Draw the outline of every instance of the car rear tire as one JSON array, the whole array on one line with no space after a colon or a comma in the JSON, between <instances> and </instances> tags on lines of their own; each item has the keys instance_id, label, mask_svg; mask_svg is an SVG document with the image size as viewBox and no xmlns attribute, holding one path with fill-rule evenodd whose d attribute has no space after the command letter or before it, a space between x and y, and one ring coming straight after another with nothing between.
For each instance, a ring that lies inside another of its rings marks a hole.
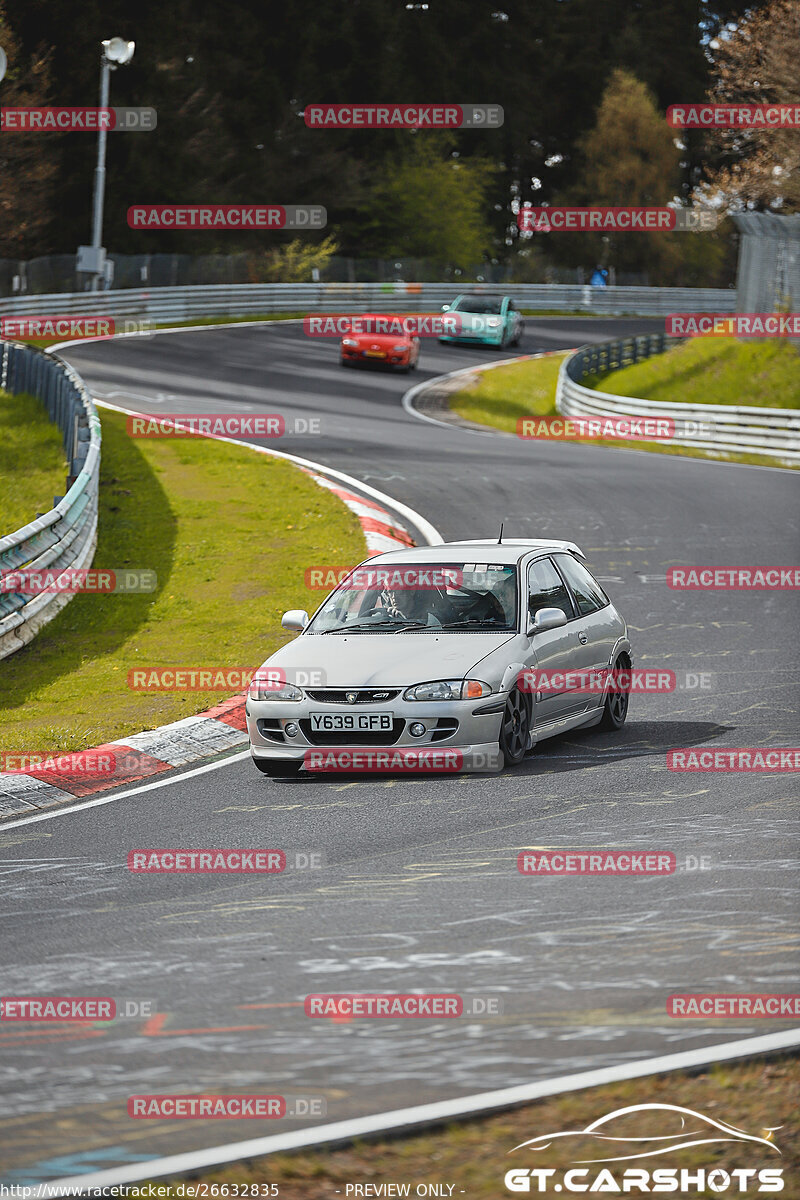
<instances>
[{"instance_id":1,"label":"car rear tire","mask_svg":"<svg viewBox=\"0 0 800 1200\"><path fill-rule=\"evenodd\" d=\"M518 765L524 757L528 746L531 715L526 698L516 687L509 693L502 720L499 745L504 757L506 766Z\"/></svg>"},{"instance_id":2,"label":"car rear tire","mask_svg":"<svg viewBox=\"0 0 800 1200\"><path fill-rule=\"evenodd\" d=\"M297 776L303 763L284 759L273 759L253 758L254 765L262 773L272 778L291 778Z\"/></svg>"},{"instance_id":3,"label":"car rear tire","mask_svg":"<svg viewBox=\"0 0 800 1200\"><path fill-rule=\"evenodd\" d=\"M609 691L603 704L603 714L599 725L600 729L614 731L621 729L625 722L629 706L630 678L626 690L619 690ZM627 655L618 656L613 668L614 672L630 672L631 662Z\"/></svg>"}]
</instances>

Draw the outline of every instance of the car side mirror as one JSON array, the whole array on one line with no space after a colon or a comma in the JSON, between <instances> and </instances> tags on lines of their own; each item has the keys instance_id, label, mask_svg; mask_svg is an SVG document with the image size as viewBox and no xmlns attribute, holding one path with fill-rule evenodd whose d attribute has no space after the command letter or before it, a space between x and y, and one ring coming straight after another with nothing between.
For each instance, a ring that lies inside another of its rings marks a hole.
<instances>
[{"instance_id":1,"label":"car side mirror","mask_svg":"<svg viewBox=\"0 0 800 1200\"><path fill-rule=\"evenodd\" d=\"M553 607L544 607L538 609L531 617L530 613L527 631L528 635L540 633L566 625L567 618L563 610Z\"/></svg>"},{"instance_id":2,"label":"car side mirror","mask_svg":"<svg viewBox=\"0 0 800 1200\"><path fill-rule=\"evenodd\" d=\"M450 304L443 304L442 307L441 311L445 312L450 310Z\"/></svg>"},{"instance_id":3,"label":"car side mirror","mask_svg":"<svg viewBox=\"0 0 800 1200\"><path fill-rule=\"evenodd\" d=\"M308 613L304 610L288 610L283 614L281 622L282 627L289 630L302 632L309 623L309 618Z\"/></svg>"}]
</instances>

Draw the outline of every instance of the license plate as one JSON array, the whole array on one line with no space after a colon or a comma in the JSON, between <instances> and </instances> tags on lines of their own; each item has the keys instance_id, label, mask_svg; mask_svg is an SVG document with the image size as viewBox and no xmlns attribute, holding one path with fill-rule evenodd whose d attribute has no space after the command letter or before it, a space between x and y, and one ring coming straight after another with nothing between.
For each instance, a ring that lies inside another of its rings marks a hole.
<instances>
[{"instance_id":1,"label":"license plate","mask_svg":"<svg viewBox=\"0 0 800 1200\"><path fill-rule=\"evenodd\" d=\"M369 350L364 352L366 357L382 358L386 357L385 353L381 351Z\"/></svg>"},{"instance_id":2,"label":"license plate","mask_svg":"<svg viewBox=\"0 0 800 1200\"><path fill-rule=\"evenodd\" d=\"M393 715L389 713L310 713L312 732L391 732L393 728Z\"/></svg>"}]
</instances>

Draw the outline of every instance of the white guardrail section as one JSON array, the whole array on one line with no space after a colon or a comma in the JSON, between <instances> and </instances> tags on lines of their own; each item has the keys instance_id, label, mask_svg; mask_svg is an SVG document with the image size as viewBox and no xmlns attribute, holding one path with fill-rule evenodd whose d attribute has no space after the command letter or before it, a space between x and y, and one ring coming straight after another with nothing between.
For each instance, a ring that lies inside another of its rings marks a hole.
<instances>
[{"instance_id":1,"label":"white guardrail section","mask_svg":"<svg viewBox=\"0 0 800 1200\"><path fill-rule=\"evenodd\" d=\"M583 347L565 359L560 368L556 392L556 406L561 415L575 417L632 415L643 417L672 417L675 421L675 436L670 443L699 449L770 455L791 462L800 461L800 412L751 406L669 404L610 394L585 386L581 381L587 377L622 368L652 355L661 353L680 340L659 334L632 337Z\"/></svg>"},{"instance_id":2,"label":"white guardrail section","mask_svg":"<svg viewBox=\"0 0 800 1200\"><path fill-rule=\"evenodd\" d=\"M97 293L61 293L7 297L0 299L0 315L72 314L143 318L158 322L186 321L195 318L222 316L242 316L276 312L427 311L452 301L459 291L510 295L521 308L587 312L602 315L665 315L672 312L736 312L736 292L732 289L617 287L598 288L583 285L435 283L276 283L270 284L206 285L120 290Z\"/></svg>"},{"instance_id":3,"label":"white guardrail section","mask_svg":"<svg viewBox=\"0 0 800 1200\"><path fill-rule=\"evenodd\" d=\"M80 376L64 362L39 350L4 341L0 343L0 389L11 394L29 393L39 398L62 433L69 466L66 495L50 510L16 531L0 538L0 580L8 572L21 569L59 572L69 568L79 569L90 566L96 549L101 436L99 419L91 398ZM44 591L37 595L0 591L0 660L30 642L36 634L72 598L72 594Z\"/></svg>"}]
</instances>

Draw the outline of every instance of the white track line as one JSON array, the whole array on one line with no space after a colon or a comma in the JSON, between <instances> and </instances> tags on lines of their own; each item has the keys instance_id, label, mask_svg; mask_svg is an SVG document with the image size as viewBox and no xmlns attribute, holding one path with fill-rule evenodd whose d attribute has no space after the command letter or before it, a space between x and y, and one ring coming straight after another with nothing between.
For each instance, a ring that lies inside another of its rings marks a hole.
<instances>
[{"instance_id":1,"label":"white track line","mask_svg":"<svg viewBox=\"0 0 800 1200\"><path fill-rule=\"evenodd\" d=\"M183 781L203 773L219 769L227 765L250 757L249 750L235 753L215 762L198 767L169 778L159 778L149 783L140 785L112 795L101 795L86 801L51 811L22 817L18 820L0 823L0 849L2 849L2 835L7 830L60 817L66 817L83 810L100 806L138 794Z\"/></svg>"},{"instance_id":2,"label":"white track line","mask_svg":"<svg viewBox=\"0 0 800 1200\"><path fill-rule=\"evenodd\" d=\"M196 1172L219 1165L272 1154L339 1142L348 1142L365 1136L406 1131L416 1126L433 1124L520 1105L540 1098L671 1071L691 1069L718 1062L796 1047L800 1044L800 1028L649 1059L616 1067L603 1068L534 1083L347 1120L326 1125L211 1147L90 1174L59 1179L47 1184L47 1188L108 1187L148 1179Z\"/></svg>"}]
</instances>

